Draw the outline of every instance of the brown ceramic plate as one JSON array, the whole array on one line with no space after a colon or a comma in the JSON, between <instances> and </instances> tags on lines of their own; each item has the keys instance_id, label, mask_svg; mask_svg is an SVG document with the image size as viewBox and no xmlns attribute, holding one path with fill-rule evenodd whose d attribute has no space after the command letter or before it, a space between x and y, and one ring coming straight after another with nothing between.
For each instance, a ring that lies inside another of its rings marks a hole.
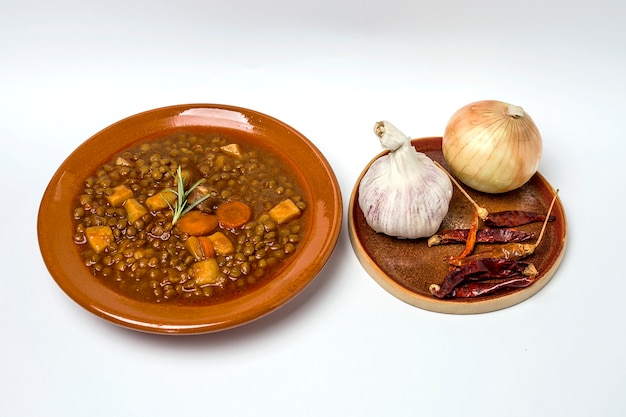
<instances>
[{"instance_id":1,"label":"brown ceramic plate","mask_svg":"<svg viewBox=\"0 0 626 417\"><path fill-rule=\"evenodd\" d=\"M463 245L445 245L428 247L426 239L403 240L376 233L368 226L358 203L358 187L363 176L373 162L388 152L383 152L370 162L357 181L351 196L349 210L349 233L351 242L357 256L366 271L387 291L401 300L423 309L443 313L468 314L489 312L509 307L530 298L546 285L556 271L563 257L566 243L566 220L562 205L558 197L552 212L556 217L555 222L550 222L542 241L532 256L526 259L534 264L539 272L537 280L527 288L508 291L494 295L471 299L438 299L431 295L428 289L431 283L440 284L449 269L443 260L445 256L458 255L463 249ZM546 213L554 194L553 188L538 172L529 182L519 189L499 195L492 195L466 189L475 201L492 212L507 210L522 210ZM473 219L474 208L460 192L455 188L449 211L442 224L440 230L469 227ZM425 138L412 141L413 147L446 166L441 149L441 138ZM517 228L538 233L542 224L536 223ZM476 252L488 249L486 244L476 246Z\"/></svg>"},{"instance_id":2,"label":"brown ceramic plate","mask_svg":"<svg viewBox=\"0 0 626 417\"><path fill-rule=\"evenodd\" d=\"M273 311L293 298L311 282L329 259L339 236L342 219L342 204L340 190L334 173L324 156L307 138L283 122L255 111L229 106L203 105L181 105L152 110L126 118L104 129L79 146L62 164L51 180L43 196L38 217L38 235L41 252L49 272L65 293L80 305L95 315L121 326L146 332L175 334L204 333L230 328L249 322ZM92 276L82 262L77 247L73 242L72 207L86 177L117 154L137 142L179 131L203 133L225 132L261 145L289 161L305 186L309 203L307 207L308 231L298 250L266 284L236 299L212 306L185 307L136 301L117 294Z\"/></svg>"}]
</instances>

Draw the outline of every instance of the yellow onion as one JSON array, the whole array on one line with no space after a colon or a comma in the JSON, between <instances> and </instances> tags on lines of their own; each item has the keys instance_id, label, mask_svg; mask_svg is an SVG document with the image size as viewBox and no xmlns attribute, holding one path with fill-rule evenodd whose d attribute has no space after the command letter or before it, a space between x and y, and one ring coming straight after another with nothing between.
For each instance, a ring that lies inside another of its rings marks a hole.
<instances>
[{"instance_id":1,"label":"yellow onion","mask_svg":"<svg viewBox=\"0 0 626 417\"><path fill-rule=\"evenodd\" d=\"M513 190L525 184L537 171L542 153L542 138L533 120L521 107L494 100L485 100L471 103L457 110L452 116L447 125L443 136L442 145L443 154L452 174L464 184L479 191L490 193L501 193Z\"/></svg>"}]
</instances>

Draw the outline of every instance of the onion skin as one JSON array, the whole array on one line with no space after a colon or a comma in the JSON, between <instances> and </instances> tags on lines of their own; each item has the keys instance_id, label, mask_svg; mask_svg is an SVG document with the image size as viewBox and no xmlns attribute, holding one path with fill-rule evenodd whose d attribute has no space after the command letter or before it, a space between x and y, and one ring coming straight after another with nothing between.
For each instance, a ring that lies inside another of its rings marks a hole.
<instances>
[{"instance_id":1,"label":"onion skin","mask_svg":"<svg viewBox=\"0 0 626 417\"><path fill-rule=\"evenodd\" d=\"M488 193L504 193L521 187L537 172L542 153L542 138L533 120L521 107L494 100L484 100L468 104L455 112L447 124L442 140L442 148L443 154L452 174L466 185L476 190Z\"/></svg>"}]
</instances>

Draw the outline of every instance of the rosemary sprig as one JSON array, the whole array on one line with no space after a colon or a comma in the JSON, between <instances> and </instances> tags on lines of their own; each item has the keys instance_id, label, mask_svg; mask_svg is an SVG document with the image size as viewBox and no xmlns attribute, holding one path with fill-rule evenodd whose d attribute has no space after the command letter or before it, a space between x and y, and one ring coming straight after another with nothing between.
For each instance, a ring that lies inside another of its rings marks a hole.
<instances>
[{"instance_id":1,"label":"rosemary sprig","mask_svg":"<svg viewBox=\"0 0 626 417\"><path fill-rule=\"evenodd\" d=\"M206 180L203 178L194 183L188 190L185 190L185 184L186 177L183 177L181 167L179 164L176 175L177 190L171 189L169 191L177 195L177 199L173 206L162 194L162 197L167 203L173 214L172 221L172 225L175 225L179 218L207 199L210 195L208 194L197 200L191 204L188 203L187 199L190 193L199 185Z\"/></svg>"}]
</instances>

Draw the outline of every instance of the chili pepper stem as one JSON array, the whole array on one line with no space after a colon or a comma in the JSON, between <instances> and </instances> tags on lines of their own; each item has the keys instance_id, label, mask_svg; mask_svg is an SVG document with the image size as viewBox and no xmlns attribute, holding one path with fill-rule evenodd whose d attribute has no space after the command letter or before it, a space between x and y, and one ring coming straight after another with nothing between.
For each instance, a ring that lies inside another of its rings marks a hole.
<instances>
[{"instance_id":1,"label":"chili pepper stem","mask_svg":"<svg viewBox=\"0 0 626 417\"><path fill-rule=\"evenodd\" d=\"M519 246L521 249L520 253L523 253L523 257L527 256L532 255L541 242L552 210L556 200L557 195L559 190L556 189L552 200L547 213L539 235L536 242L532 244L522 244Z\"/></svg>"},{"instance_id":2,"label":"chili pepper stem","mask_svg":"<svg viewBox=\"0 0 626 417\"><path fill-rule=\"evenodd\" d=\"M536 249L539 244L541 241L545 231L552 210L556 200L559 191L560 190L556 189L550 205L548 211L538 238L534 245Z\"/></svg>"},{"instance_id":3,"label":"chili pepper stem","mask_svg":"<svg viewBox=\"0 0 626 417\"><path fill-rule=\"evenodd\" d=\"M474 206L479 217L483 220L485 220L489 214L488 210L478 205L459 183L439 162L435 161L434 162L440 169L444 171L455 185Z\"/></svg>"},{"instance_id":4,"label":"chili pepper stem","mask_svg":"<svg viewBox=\"0 0 626 417\"><path fill-rule=\"evenodd\" d=\"M538 275L538 271L534 265L534 264L531 263L526 267L522 273L523 274L521 275L534 277Z\"/></svg>"},{"instance_id":5,"label":"chili pepper stem","mask_svg":"<svg viewBox=\"0 0 626 417\"><path fill-rule=\"evenodd\" d=\"M434 235L430 237L427 242L429 247L440 245L443 239L442 238L440 235Z\"/></svg>"}]
</instances>

